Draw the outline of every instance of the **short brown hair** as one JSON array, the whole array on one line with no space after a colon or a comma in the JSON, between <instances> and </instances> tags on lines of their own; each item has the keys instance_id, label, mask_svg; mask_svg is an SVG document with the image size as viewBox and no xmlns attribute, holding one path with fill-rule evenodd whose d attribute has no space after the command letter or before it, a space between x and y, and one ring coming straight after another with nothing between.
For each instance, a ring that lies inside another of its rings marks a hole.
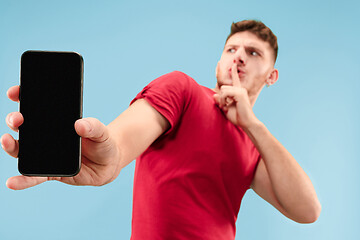
<instances>
[{"instance_id":1,"label":"short brown hair","mask_svg":"<svg viewBox=\"0 0 360 240\"><path fill-rule=\"evenodd\" d=\"M271 30L265 24L260 21L254 20L244 20L242 21L234 23L234 21L231 26L231 31L229 35L226 40L226 42L227 42L229 38L233 35L238 32L242 32L247 31L252 33L262 40L269 43L274 52L274 62L275 62L277 58L278 50L277 38Z\"/></svg>"}]
</instances>

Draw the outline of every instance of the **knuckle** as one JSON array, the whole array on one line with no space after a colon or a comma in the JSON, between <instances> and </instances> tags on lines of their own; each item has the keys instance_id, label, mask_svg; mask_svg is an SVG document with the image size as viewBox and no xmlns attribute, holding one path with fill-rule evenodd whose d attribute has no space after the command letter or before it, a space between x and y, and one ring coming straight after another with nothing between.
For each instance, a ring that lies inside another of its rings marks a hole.
<instances>
[{"instance_id":1,"label":"knuckle","mask_svg":"<svg viewBox=\"0 0 360 240\"><path fill-rule=\"evenodd\" d=\"M99 124L99 120L95 118L91 117L87 117L89 118L86 118L86 122L87 121L93 126L98 126Z\"/></svg>"}]
</instances>

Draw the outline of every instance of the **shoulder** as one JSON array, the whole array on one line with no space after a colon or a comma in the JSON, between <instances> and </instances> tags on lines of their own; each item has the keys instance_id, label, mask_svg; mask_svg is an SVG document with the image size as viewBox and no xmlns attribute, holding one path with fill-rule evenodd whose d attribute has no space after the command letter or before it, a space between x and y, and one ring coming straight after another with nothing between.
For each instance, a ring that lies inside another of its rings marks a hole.
<instances>
[{"instance_id":1,"label":"shoulder","mask_svg":"<svg viewBox=\"0 0 360 240\"><path fill-rule=\"evenodd\" d=\"M130 104L131 104L136 100L144 97L146 101L162 115L167 119L171 126L175 126L183 113L191 101L196 91L196 85L200 86L191 77L184 73L179 71L175 71L168 73L161 76L152 81L140 92L137 95Z\"/></svg>"},{"instance_id":2,"label":"shoulder","mask_svg":"<svg viewBox=\"0 0 360 240\"><path fill-rule=\"evenodd\" d=\"M175 71L168 73L161 76L155 79L147 85L144 89L146 91L154 91L161 92L164 94L188 95L193 95L201 87L193 78L186 74L180 71Z\"/></svg>"},{"instance_id":3,"label":"shoulder","mask_svg":"<svg viewBox=\"0 0 360 240\"><path fill-rule=\"evenodd\" d=\"M155 79L152 83L155 84L161 83L171 85L179 85L188 86L186 85L191 84L193 85L197 84L195 80L188 75L180 71L174 71L169 73L168 73L161 76Z\"/></svg>"}]
</instances>

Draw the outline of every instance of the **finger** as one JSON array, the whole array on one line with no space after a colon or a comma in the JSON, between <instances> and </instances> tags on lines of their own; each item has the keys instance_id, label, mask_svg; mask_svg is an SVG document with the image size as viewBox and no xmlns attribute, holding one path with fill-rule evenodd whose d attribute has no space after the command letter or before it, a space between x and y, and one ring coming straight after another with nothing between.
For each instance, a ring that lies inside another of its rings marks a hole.
<instances>
[{"instance_id":1,"label":"finger","mask_svg":"<svg viewBox=\"0 0 360 240\"><path fill-rule=\"evenodd\" d=\"M12 86L14 87L10 87L7 92L7 95L10 100L17 102L19 102L19 98L20 88L19 86Z\"/></svg>"},{"instance_id":2,"label":"finger","mask_svg":"<svg viewBox=\"0 0 360 240\"><path fill-rule=\"evenodd\" d=\"M8 179L6 183L7 187L10 189L16 190L20 190L35 186L36 185L40 184L48 180L48 178L46 177L31 177L20 175L19 176L15 176Z\"/></svg>"},{"instance_id":3,"label":"finger","mask_svg":"<svg viewBox=\"0 0 360 240\"><path fill-rule=\"evenodd\" d=\"M232 74L233 86L237 87L241 87L241 84L240 79L238 73L237 64L233 64L232 69Z\"/></svg>"},{"instance_id":4,"label":"finger","mask_svg":"<svg viewBox=\"0 0 360 240\"><path fill-rule=\"evenodd\" d=\"M216 104L219 105L219 97L220 99L219 94L214 94L213 97L214 99Z\"/></svg>"},{"instance_id":5,"label":"finger","mask_svg":"<svg viewBox=\"0 0 360 240\"><path fill-rule=\"evenodd\" d=\"M221 88L219 93L214 95L215 98L216 96L216 101L219 107L220 107L221 109L224 104L224 102L221 96L222 92L221 94Z\"/></svg>"},{"instance_id":6,"label":"finger","mask_svg":"<svg viewBox=\"0 0 360 240\"><path fill-rule=\"evenodd\" d=\"M225 90L223 88L220 93L220 98L219 96L220 104L221 108L222 108L228 105L233 101L230 95L226 94L227 91L223 91Z\"/></svg>"},{"instance_id":7,"label":"finger","mask_svg":"<svg viewBox=\"0 0 360 240\"><path fill-rule=\"evenodd\" d=\"M227 98L227 97L231 99L231 100L236 102L241 100L247 99L248 101L248 93L246 89L242 87L241 88L237 88L232 86L222 86L221 91L221 97Z\"/></svg>"},{"instance_id":8,"label":"finger","mask_svg":"<svg viewBox=\"0 0 360 240\"><path fill-rule=\"evenodd\" d=\"M213 97L215 101L216 104L220 106L220 105L224 105L224 102L222 98L221 100L220 94L214 94Z\"/></svg>"},{"instance_id":9,"label":"finger","mask_svg":"<svg viewBox=\"0 0 360 240\"><path fill-rule=\"evenodd\" d=\"M236 93L238 90L239 89L232 87L234 86L230 86L222 85L220 89L220 97L224 104L228 104L233 101L233 97L235 97Z\"/></svg>"},{"instance_id":10,"label":"finger","mask_svg":"<svg viewBox=\"0 0 360 240\"><path fill-rule=\"evenodd\" d=\"M93 118L83 118L85 119L80 119L75 122L75 129L79 136L90 139L91 140L95 142L104 142L109 138L109 134L107 129L106 126L97 119Z\"/></svg>"},{"instance_id":11,"label":"finger","mask_svg":"<svg viewBox=\"0 0 360 240\"><path fill-rule=\"evenodd\" d=\"M233 104L236 100L239 90L231 86L222 86L220 91L219 100L220 101L222 106L229 106Z\"/></svg>"},{"instance_id":12,"label":"finger","mask_svg":"<svg viewBox=\"0 0 360 240\"><path fill-rule=\"evenodd\" d=\"M17 132L20 125L22 125L24 121L24 119L21 113L19 112L12 112L7 115L6 120L7 126L14 131L16 131Z\"/></svg>"},{"instance_id":13,"label":"finger","mask_svg":"<svg viewBox=\"0 0 360 240\"><path fill-rule=\"evenodd\" d=\"M6 152L11 156L15 158L17 158L19 150L19 145L18 141L13 138L10 134L5 134L0 138L1 145L5 152Z\"/></svg>"},{"instance_id":14,"label":"finger","mask_svg":"<svg viewBox=\"0 0 360 240\"><path fill-rule=\"evenodd\" d=\"M221 90L220 97L220 98L226 100L226 98L230 98L232 100L239 94L239 90L233 87L226 87L225 89L225 87Z\"/></svg>"}]
</instances>

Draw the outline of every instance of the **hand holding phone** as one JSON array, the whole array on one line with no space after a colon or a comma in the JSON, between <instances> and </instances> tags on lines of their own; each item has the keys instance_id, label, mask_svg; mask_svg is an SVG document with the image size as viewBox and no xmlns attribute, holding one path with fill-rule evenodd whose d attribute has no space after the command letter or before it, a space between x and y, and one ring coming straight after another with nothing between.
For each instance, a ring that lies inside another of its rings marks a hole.
<instances>
[{"instance_id":1,"label":"hand holding phone","mask_svg":"<svg viewBox=\"0 0 360 240\"><path fill-rule=\"evenodd\" d=\"M56 180L73 185L90 185L99 186L110 182L116 178L120 171L120 164L119 166L120 156L119 151L115 142L111 137L106 126L98 120L94 118L78 119L72 126L81 138L81 169L79 173L72 177L48 176L43 177L37 176L26 176L22 175L9 178L7 182L7 186L12 189L18 190L34 186L43 182L50 180ZM17 158L19 153L19 141L14 139L10 134L4 134L0 140L3 149L11 156ZM22 125L26 123L26 120L20 112L11 112L6 118L6 123L12 130L17 131ZM7 95L12 101L19 102L19 98L20 90L19 86L14 86L8 90ZM46 101L45 98L40 101Z\"/></svg>"}]
</instances>

